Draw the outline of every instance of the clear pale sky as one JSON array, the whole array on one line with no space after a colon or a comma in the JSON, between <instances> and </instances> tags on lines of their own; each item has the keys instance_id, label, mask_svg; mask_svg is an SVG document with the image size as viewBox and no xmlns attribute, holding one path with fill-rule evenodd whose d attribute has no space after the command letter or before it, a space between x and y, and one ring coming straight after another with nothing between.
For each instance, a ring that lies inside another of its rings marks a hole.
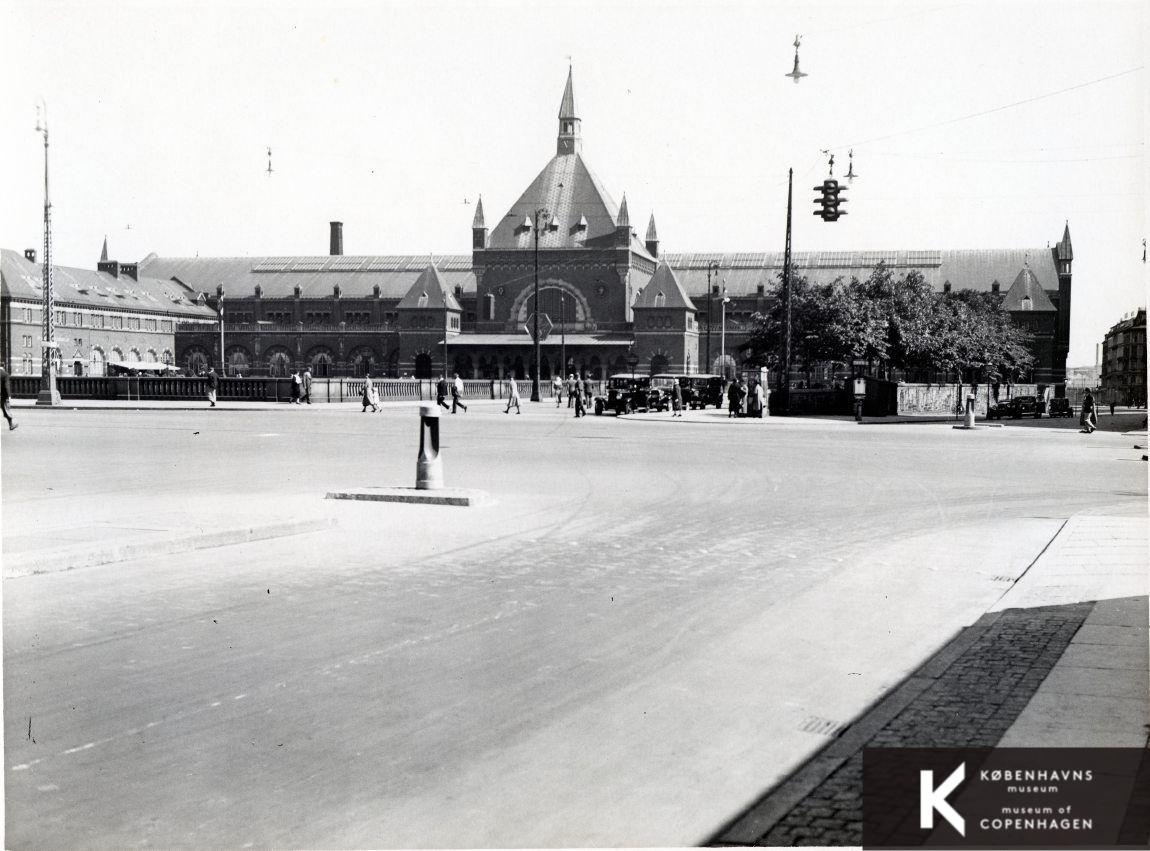
<instances>
[{"instance_id":1,"label":"clear pale sky","mask_svg":"<svg viewBox=\"0 0 1150 851\"><path fill-rule=\"evenodd\" d=\"M0 246L42 250L43 145L34 130L36 102L43 96L50 126L54 256L58 264L94 268L105 234L113 260L146 256L326 254L329 220L343 220L348 254L468 254L475 199L482 194L489 222L502 215L554 153L557 112L570 60L586 159L617 202L626 192L634 226L642 233L653 210L664 252L782 250L788 165L795 167L795 250L1043 247L1058 240L1069 219L1075 255L1070 366L1094 363L1094 345L1121 315L1146 303L1147 267L1141 260L1147 229L1147 2L732 3L677 2L483 3L254 3L9 0L0 4L5 40L0 56L0 93L7 110L0 137L5 167ZM829 225L811 215L812 186L826 175L824 149L836 149L836 175L844 174L852 144L857 172L844 219ZM789 80L796 32L805 80Z\"/></svg>"}]
</instances>

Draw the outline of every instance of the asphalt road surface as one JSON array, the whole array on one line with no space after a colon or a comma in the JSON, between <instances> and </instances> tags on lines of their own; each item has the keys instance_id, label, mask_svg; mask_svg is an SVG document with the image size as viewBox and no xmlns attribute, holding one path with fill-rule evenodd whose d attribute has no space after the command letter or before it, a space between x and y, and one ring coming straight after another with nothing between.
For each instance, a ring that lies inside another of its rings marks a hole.
<instances>
[{"instance_id":1,"label":"asphalt road surface","mask_svg":"<svg viewBox=\"0 0 1150 851\"><path fill-rule=\"evenodd\" d=\"M1134 437L1039 428L956 431L945 425L858 426L845 422L569 418L569 410L525 403L522 417L482 402L442 423L447 485L488 492L491 503L475 508L345 503L321 498L331 488L414 484L418 429L413 406L367 415L330 406L272 411L23 411L20 431L3 434L4 541L95 539L184 517L190 529L269 517L335 517L338 527L308 535L4 580L4 713L7 847L466 847L686 845L699 842L824 741L826 726L847 721L1000 597L1069 516L1078 511L1145 512L1146 474Z\"/></svg>"}]
</instances>

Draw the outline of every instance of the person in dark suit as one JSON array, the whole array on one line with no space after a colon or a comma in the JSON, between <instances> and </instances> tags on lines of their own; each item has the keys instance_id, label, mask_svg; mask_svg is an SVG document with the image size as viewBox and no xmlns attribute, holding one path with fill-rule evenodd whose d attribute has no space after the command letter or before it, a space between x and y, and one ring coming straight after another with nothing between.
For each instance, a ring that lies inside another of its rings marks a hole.
<instances>
[{"instance_id":1,"label":"person in dark suit","mask_svg":"<svg viewBox=\"0 0 1150 851\"><path fill-rule=\"evenodd\" d=\"M451 410L450 406L446 403L446 399L449 393L448 383L445 377L441 377L437 383L436 388L437 404L447 410Z\"/></svg>"},{"instance_id":2,"label":"person in dark suit","mask_svg":"<svg viewBox=\"0 0 1150 851\"><path fill-rule=\"evenodd\" d=\"M0 366L0 410L2 410L4 419L8 422L9 430L13 430L18 427L11 417L9 407L11 395L9 374L6 369Z\"/></svg>"}]
</instances>

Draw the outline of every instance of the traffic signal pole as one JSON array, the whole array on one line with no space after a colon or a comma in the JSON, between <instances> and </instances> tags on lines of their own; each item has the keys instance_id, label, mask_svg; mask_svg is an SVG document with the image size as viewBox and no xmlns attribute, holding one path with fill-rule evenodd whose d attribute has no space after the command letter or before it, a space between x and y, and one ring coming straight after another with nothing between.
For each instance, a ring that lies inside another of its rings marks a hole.
<instances>
[{"instance_id":1,"label":"traffic signal pole","mask_svg":"<svg viewBox=\"0 0 1150 851\"><path fill-rule=\"evenodd\" d=\"M781 395L781 412L785 414L789 413L789 378L791 358L792 338L791 307L791 245L792 223L792 195L793 169L788 168L788 194L786 228L783 274L783 294L785 323L782 373L779 388Z\"/></svg>"}]
</instances>

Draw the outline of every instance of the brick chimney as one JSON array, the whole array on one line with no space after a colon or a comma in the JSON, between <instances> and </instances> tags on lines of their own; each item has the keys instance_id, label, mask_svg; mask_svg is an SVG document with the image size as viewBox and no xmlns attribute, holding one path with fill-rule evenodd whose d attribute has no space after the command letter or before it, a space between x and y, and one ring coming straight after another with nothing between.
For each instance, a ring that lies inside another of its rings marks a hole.
<instances>
[{"instance_id":1,"label":"brick chimney","mask_svg":"<svg viewBox=\"0 0 1150 851\"><path fill-rule=\"evenodd\" d=\"M25 259L31 263L36 264L36 255L37 257L36 249L32 248L24 249L24 255Z\"/></svg>"},{"instance_id":2,"label":"brick chimney","mask_svg":"<svg viewBox=\"0 0 1150 851\"><path fill-rule=\"evenodd\" d=\"M331 256L338 256L343 254L343 243L342 222L332 221L330 224L330 250L329 252Z\"/></svg>"},{"instance_id":3,"label":"brick chimney","mask_svg":"<svg viewBox=\"0 0 1150 851\"><path fill-rule=\"evenodd\" d=\"M121 265L118 261L109 260L107 261L98 261L98 271L108 273L117 278L119 277Z\"/></svg>"},{"instance_id":4,"label":"brick chimney","mask_svg":"<svg viewBox=\"0 0 1150 851\"><path fill-rule=\"evenodd\" d=\"M138 280L138 263L120 263L120 271L125 275L135 280Z\"/></svg>"}]
</instances>

